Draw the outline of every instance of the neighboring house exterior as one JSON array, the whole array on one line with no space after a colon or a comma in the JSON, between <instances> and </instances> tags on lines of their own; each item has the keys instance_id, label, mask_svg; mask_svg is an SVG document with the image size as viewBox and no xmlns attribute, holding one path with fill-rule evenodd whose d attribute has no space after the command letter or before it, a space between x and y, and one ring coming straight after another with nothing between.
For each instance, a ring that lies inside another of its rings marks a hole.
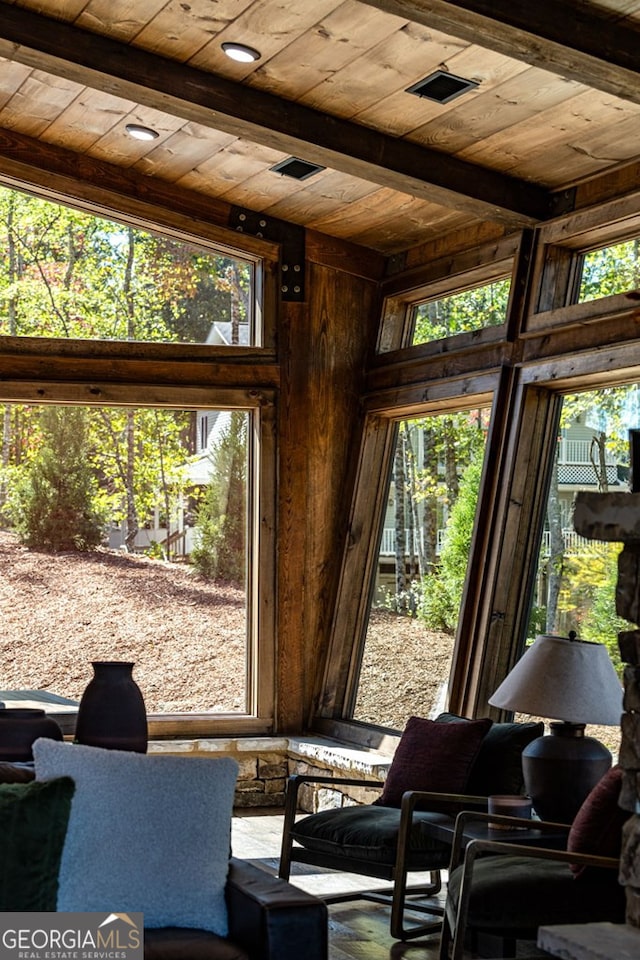
<instances>
[{"instance_id":1,"label":"neighboring house exterior","mask_svg":"<svg viewBox=\"0 0 640 960\"><path fill-rule=\"evenodd\" d=\"M168 529L165 521L163 507L159 504L155 507L153 514L137 533L134 548L136 552L146 552L155 548L166 553L168 540L170 540L172 557L188 557L193 549L195 532L194 515L187 498L179 508ZM206 486L210 478L212 466L212 455L216 445L229 425L232 412L209 409L195 411L194 416L194 432L195 452L182 467L190 488ZM113 549L124 549L126 532L124 523L110 528L108 546Z\"/></svg>"}]
</instances>

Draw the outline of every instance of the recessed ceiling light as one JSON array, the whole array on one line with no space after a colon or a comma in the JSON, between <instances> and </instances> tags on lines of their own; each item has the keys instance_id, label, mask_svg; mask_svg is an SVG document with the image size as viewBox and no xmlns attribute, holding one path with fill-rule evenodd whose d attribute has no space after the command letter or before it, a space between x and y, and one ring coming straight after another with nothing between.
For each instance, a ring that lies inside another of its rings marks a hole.
<instances>
[{"instance_id":1,"label":"recessed ceiling light","mask_svg":"<svg viewBox=\"0 0 640 960\"><path fill-rule=\"evenodd\" d=\"M240 43L224 42L221 46L224 53L230 58L238 62L244 63L248 63L256 61L262 56L259 51L249 46Z\"/></svg>"},{"instance_id":2,"label":"recessed ceiling light","mask_svg":"<svg viewBox=\"0 0 640 960\"><path fill-rule=\"evenodd\" d=\"M142 141L151 141L156 139L159 137L159 133L154 129L141 125L131 123L126 125L126 132L133 138Z\"/></svg>"},{"instance_id":3,"label":"recessed ceiling light","mask_svg":"<svg viewBox=\"0 0 640 960\"><path fill-rule=\"evenodd\" d=\"M282 175L291 177L298 180L304 180L322 171L325 167L294 157L290 157L268 169Z\"/></svg>"},{"instance_id":4,"label":"recessed ceiling light","mask_svg":"<svg viewBox=\"0 0 640 960\"><path fill-rule=\"evenodd\" d=\"M406 92L442 103L447 103L466 92L475 88L479 85L477 81L470 80L454 75L442 70L438 70L408 88Z\"/></svg>"}]
</instances>

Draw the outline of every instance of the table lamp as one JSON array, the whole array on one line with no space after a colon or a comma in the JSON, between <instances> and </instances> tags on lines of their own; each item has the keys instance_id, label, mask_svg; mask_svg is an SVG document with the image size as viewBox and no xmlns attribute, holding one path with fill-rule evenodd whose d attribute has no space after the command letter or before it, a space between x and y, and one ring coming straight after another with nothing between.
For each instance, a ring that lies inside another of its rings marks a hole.
<instances>
[{"instance_id":1,"label":"table lamp","mask_svg":"<svg viewBox=\"0 0 640 960\"><path fill-rule=\"evenodd\" d=\"M585 736L585 724L619 725L622 713L622 687L604 644L580 641L571 632L569 637L539 635L490 698L488 703L497 707L555 721L550 724L551 734L533 740L523 751L522 760L525 788L532 801L535 812L541 819L567 823L572 821L585 797L611 766L612 756L608 749L595 738Z\"/></svg>"}]
</instances>

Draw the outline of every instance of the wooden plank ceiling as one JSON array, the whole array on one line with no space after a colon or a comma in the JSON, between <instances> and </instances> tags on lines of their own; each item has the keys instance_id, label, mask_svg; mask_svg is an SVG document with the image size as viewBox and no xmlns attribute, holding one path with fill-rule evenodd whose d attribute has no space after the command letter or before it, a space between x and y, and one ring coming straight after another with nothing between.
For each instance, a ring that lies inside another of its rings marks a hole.
<instances>
[{"instance_id":1,"label":"wooden plank ceiling","mask_svg":"<svg viewBox=\"0 0 640 960\"><path fill-rule=\"evenodd\" d=\"M99 182L101 163L118 168L310 228L391 254L466 225L487 222L513 228L547 219L571 202L572 186L640 159L640 0L604 0L592 5L573 0L544 0L527 4L506 0L173 0L0 0L0 175L11 159L33 155L41 167L59 165L60 148L91 159L93 175ZM476 86L446 104L409 94L407 88L437 70L471 80ZM299 182L270 169L290 155L324 166L315 176ZM227 40L250 45L261 53L257 62L242 65L227 58L220 45ZM124 131L129 122L152 127L160 136L149 144L133 140Z\"/></svg>"}]
</instances>

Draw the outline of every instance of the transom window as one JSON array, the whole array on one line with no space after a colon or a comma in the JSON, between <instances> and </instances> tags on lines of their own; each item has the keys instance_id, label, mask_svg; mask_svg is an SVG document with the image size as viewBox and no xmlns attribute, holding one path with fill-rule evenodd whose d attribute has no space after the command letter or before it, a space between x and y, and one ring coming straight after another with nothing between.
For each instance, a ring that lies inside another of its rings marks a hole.
<instances>
[{"instance_id":1,"label":"transom window","mask_svg":"<svg viewBox=\"0 0 640 960\"><path fill-rule=\"evenodd\" d=\"M578 302L586 302L640 288L640 236L632 239L588 252L582 259Z\"/></svg>"},{"instance_id":2,"label":"transom window","mask_svg":"<svg viewBox=\"0 0 640 960\"><path fill-rule=\"evenodd\" d=\"M165 235L108 220L10 189L0 189L0 335L107 340L201 343L222 346L252 346L261 339L255 327L255 263Z\"/></svg>"},{"instance_id":3,"label":"transom window","mask_svg":"<svg viewBox=\"0 0 640 960\"><path fill-rule=\"evenodd\" d=\"M467 290L421 303L414 308L412 344L426 343L447 338L461 333L477 331L487 327L500 325L505 322L511 282L509 277Z\"/></svg>"}]
</instances>

